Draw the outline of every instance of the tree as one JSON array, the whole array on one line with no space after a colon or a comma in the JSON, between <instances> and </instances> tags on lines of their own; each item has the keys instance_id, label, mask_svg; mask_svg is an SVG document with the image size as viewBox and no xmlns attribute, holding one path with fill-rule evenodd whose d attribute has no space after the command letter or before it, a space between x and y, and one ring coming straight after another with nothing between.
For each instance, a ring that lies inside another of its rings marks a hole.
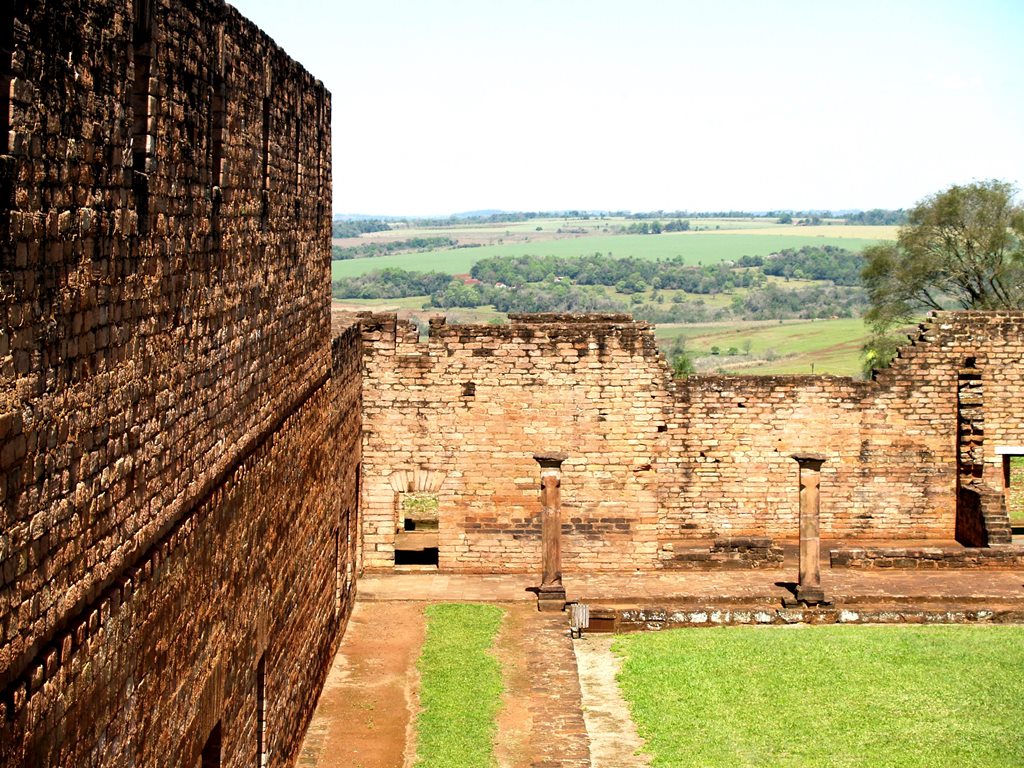
<instances>
[{"instance_id":1,"label":"tree","mask_svg":"<svg viewBox=\"0 0 1024 768\"><path fill-rule=\"evenodd\" d=\"M864 350L874 357L876 366L889 364L893 348L888 333L895 325L909 321L924 309L1024 309L1024 207L1014 201L1016 188L1007 182L990 180L950 188L922 200L907 215L907 223L900 228L896 243L884 243L864 249L865 266L861 276L871 305L865 317L872 328L872 338Z\"/></svg>"}]
</instances>

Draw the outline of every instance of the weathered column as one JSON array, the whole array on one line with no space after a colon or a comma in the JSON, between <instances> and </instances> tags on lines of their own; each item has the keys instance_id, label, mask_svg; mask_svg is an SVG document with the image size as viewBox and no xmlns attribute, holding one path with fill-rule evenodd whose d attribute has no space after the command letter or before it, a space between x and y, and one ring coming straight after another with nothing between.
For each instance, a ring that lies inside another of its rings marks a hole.
<instances>
[{"instance_id":1,"label":"weathered column","mask_svg":"<svg viewBox=\"0 0 1024 768\"><path fill-rule=\"evenodd\" d=\"M560 490L561 464L567 458L565 454L534 454L541 468L541 489L542 581L537 589L538 609L544 611L560 611L564 609L566 594L562 583L560 545L561 530L560 507Z\"/></svg>"},{"instance_id":2,"label":"weathered column","mask_svg":"<svg viewBox=\"0 0 1024 768\"><path fill-rule=\"evenodd\" d=\"M798 583L796 593L797 602L813 605L827 602L821 584L820 559L820 469L825 460L824 455L808 453L792 455L799 465L799 560Z\"/></svg>"}]
</instances>

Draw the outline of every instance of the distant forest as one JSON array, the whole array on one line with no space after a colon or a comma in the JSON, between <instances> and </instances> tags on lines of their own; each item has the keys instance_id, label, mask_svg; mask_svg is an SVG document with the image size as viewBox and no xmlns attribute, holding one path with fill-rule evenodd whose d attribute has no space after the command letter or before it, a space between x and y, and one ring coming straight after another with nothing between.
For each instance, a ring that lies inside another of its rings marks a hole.
<instances>
[{"instance_id":1,"label":"distant forest","mask_svg":"<svg viewBox=\"0 0 1024 768\"><path fill-rule=\"evenodd\" d=\"M655 322L697 322L727 319L761 319L851 317L859 315L867 303L859 278L864 261L860 254L832 246L806 246L798 250L784 250L765 257L755 256L709 266L692 266L675 259L657 261L614 257L600 253L579 257L532 256L494 257L481 260L472 267L471 280L461 280L440 272L421 272L390 268L333 282L333 295L338 298L389 299L428 295L427 306L445 309L491 305L500 312L632 312L637 318ZM732 293L728 301L707 302L701 297ZM813 282L790 286L784 284L789 280Z\"/></svg>"}]
</instances>

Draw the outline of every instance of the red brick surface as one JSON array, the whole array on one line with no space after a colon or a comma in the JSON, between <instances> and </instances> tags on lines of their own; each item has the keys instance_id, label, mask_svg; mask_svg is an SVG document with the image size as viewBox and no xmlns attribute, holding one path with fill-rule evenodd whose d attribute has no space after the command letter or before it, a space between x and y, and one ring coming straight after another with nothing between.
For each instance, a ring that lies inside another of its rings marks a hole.
<instances>
[{"instance_id":1,"label":"red brick surface","mask_svg":"<svg viewBox=\"0 0 1024 768\"><path fill-rule=\"evenodd\" d=\"M790 455L807 450L822 454L821 534L834 538L951 539L956 531L958 480L959 373L970 357L980 373L984 432L973 431L969 455L979 457L983 483L1001 488L1001 460L993 447L1024 443L1024 407L1018 385L1024 375L1024 316L1020 313L942 313L926 322L891 367L870 382L827 376L697 376L673 383L655 345L651 327L622 317L527 316L506 326L433 326L426 342L392 315L371 315L363 319L366 347L364 529L364 563L369 568L391 568L398 492L415 490L436 492L440 503L439 565L443 571L524 571L539 563L539 471L532 455L540 450L562 452L563 562L566 572L677 567L677 550L729 536L793 537L798 527L797 465Z\"/></svg>"}]
</instances>

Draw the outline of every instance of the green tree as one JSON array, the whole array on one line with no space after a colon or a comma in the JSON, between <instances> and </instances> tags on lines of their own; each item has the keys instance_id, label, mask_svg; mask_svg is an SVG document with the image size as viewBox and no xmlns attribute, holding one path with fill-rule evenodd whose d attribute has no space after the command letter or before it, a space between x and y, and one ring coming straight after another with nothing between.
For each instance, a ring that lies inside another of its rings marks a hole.
<instances>
[{"instance_id":1,"label":"green tree","mask_svg":"<svg viewBox=\"0 0 1024 768\"><path fill-rule=\"evenodd\" d=\"M888 364L895 349L888 334L894 326L911 320L923 310L952 308L992 310L1024 308L1024 207L1014 201L1016 189L1007 182L991 180L952 187L922 200L907 215L907 223L900 228L897 241L868 247L864 252L865 266L861 276L871 305L865 317L872 329L872 337L864 351L873 357L876 367Z\"/></svg>"}]
</instances>

